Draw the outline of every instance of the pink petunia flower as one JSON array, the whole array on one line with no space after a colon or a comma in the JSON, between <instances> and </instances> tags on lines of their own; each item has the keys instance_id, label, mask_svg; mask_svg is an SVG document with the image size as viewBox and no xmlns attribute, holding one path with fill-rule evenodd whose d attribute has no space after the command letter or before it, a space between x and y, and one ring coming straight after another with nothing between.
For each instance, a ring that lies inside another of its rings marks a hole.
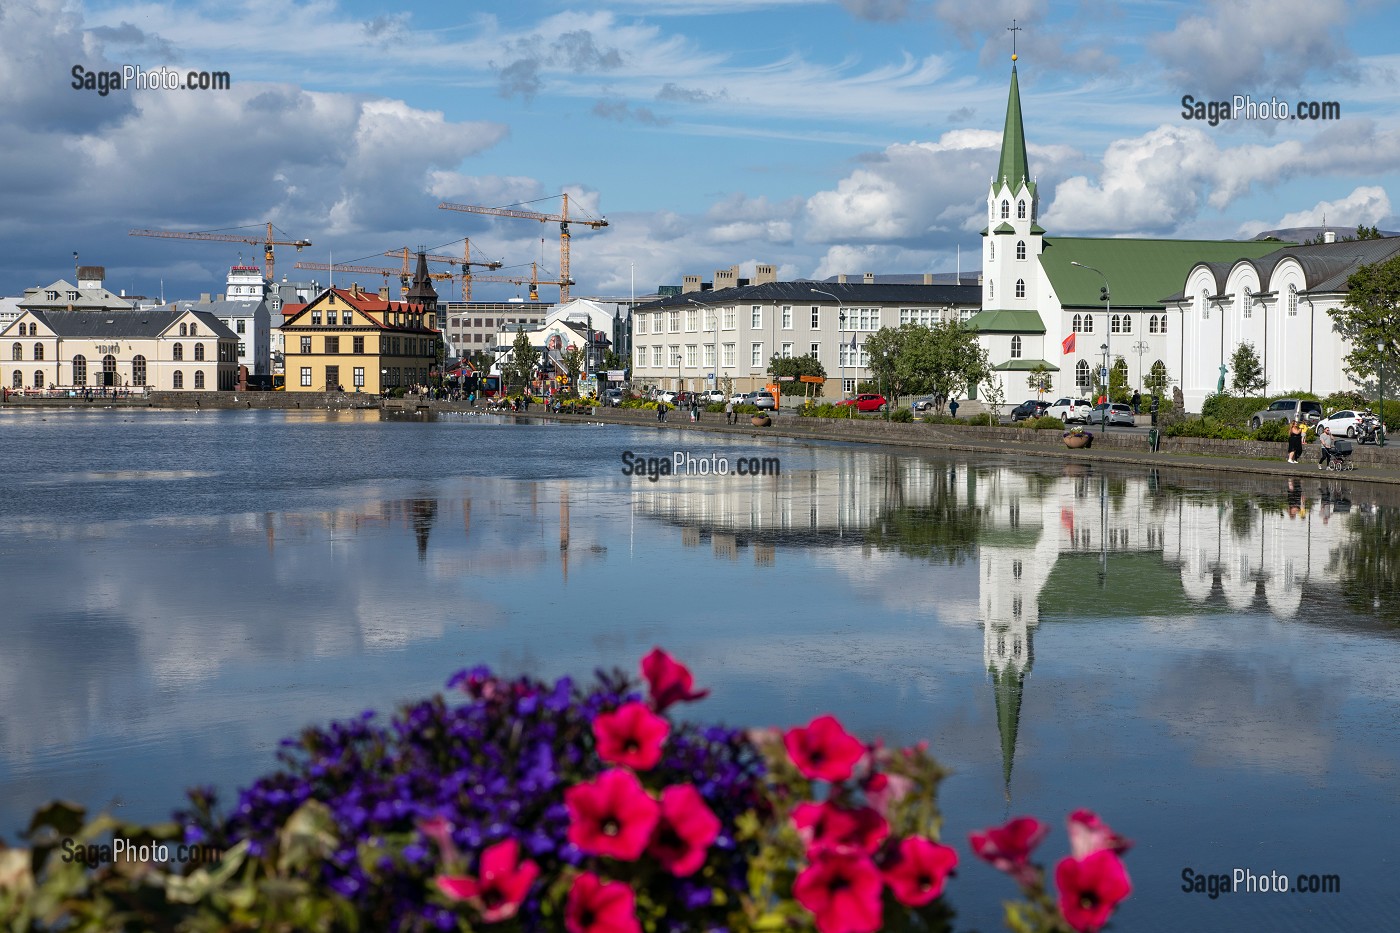
<instances>
[{"instance_id":1,"label":"pink petunia flower","mask_svg":"<svg viewBox=\"0 0 1400 933\"><path fill-rule=\"evenodd\" d=\"M1050 827L1031 817L1018 817L1002 826L979 832L972 832L969 837L974 853L1000 870L1012 875L1022 886L1034 883L1037 877L1037 869L1028 863L1030 853L1048 833Z\"/></svg>"},{"instance_id":2,"label":"pink petunia flower","mask_svg":"<svg viewBox=\"0 0 1400 933\"><path fill-rule=\"evenodd\" d=\"M686 784L667 787L661 794L660 817L647 851L675 876L684 877L694 874L704 863L709 847L719 835L721 823L694 786Z\"/></svg>"},{"instance_id":3,"label":"pink petunia flower","mask_svg":"<svg viewBox=\"0 0 1400 933\"><path fill-rule=\"evenodd\" d=\"M435 880L439 889L450 898L469 902L481 912L482 920L487 923L494 923L514 917L539 873L538 865L530 859L521 861L519 843L512 838L494 844L483 851L480 862L478 879L465 876L438 876Z\"/></svg>"},{"instance_id":4,"label":"pink petunia flower","mask_svg":"<svg viewBox=\"0 0 1400 933\"><path fill-rule=\"evenodd\" d=\"M901 840L892 862L884 867L882 875L897 900L903 905L914 907L926 905L941 894L947 877L957 865L958 855L954 848L920 837L912 836Z\"/></svg>"},{"instance_id":5,"label":"pink petunia flower","mask_svg":"<svg viewBox=\"0 0 1400 933\"><path fill-rule=\"evenodd\" d=\"M583 872L576 877L568 895L565 907L565 926L567 933L641 933L641 927L635 915L635 895L626 883L618 881L605 883L593 873Z\"/></svg>"},{"instance_id":6,"label":"pink petunia flower","mask_svg":"<svg viewBox=\"0 0 1400 933\"><path fill-rule=\"evenodd\" d=\"M834 716L825 715L813 719L809 725L788 730L784 737L785 745L791 759L802 775L810 780L843 781L850 778L855 765L865 753L865 745L846 731Z\"/></svg>"},{"instance_id":7,"label":"pink petunia flower","mask_svg":"<svg viewBox=\"0 0 1400 933\"><path fill-rule=\"evenodd\" d=\"M1132 846L1132 842L1116 833L1093 812L1086 809L1078 809L1068 816L1068 830L1073 858L1082 858L1096 851L1109 850L1119 855L1126 853Z\"/></svg>"},{"instance_id":8,"label":"pink petunia flower","mask_svg":"<svg viewBox=\"0 0 1400 933\"><path fill-rule=\"evenodd\" d=\"M889 834L888 821L871 807L845 808L829 801L819 803L805 802L795 807L792 813L792 820L805 846L809 858L826 849L851 850L872 856Z\"/></svg>"},{"instance_id":9,"label":"pink petunia flower","mask_svg":"<svg viewBox=\"0 0 1400 933\"><path fill-rule=\"evenodd\" d=\"M1068 857L1058 863L1055 874L1059 895L1059 907L1066 922L1079 933L1095 933L1107 923L1115 908L1131 891L1131 882L1117 854L1109 849L1100 849L1082 858Z\"/></svg>"},{"instance_id":10,"label":"pink petunia flower","mask_svg":"<svg viewBox=\"0 0 1400 933\"><path fill-rule=\"evenodd\" d=\"M641 672L649 686L653 707L659 713L677 702L687 702L699 700L709 695L710 690L694 691L691 671L657 646L641 660Z\"/></svg>"},{"instance_id":11,"label":"pink petunia flower","mask_svg":"<svg viewBox=\"0 0 1400 933\"><path fill-rule=\"evenodd\" d=\"M815 916L818 933L873 933L881 928L883 882L878 870L870 859L862 854L824 850L797 877L793 889L794 898Z\"/></svg>"},{"instance_id":12,"label":"pink petunia flower","mask_svg":"<svg viewBox=\"0 0 1400 933\"><path fill-rule=\"evenodd\" d=\"M631 861L637 859L645 849L659 818L659 805L645 790L632 772L620 769L611 769L598 776L594 781L577 784L564 790L565 801L570 817L568 840L586 852Z\"/></svg>"},{"instance_id":13,"label":"pink petunia flower","mask_svg":"<svg viewBox=\"0 0 1400 933\"><path fill-rule=\"evenodd\" d=\"M650 770L661 760L663 743L669 734L669 723L663 718L654 714L641 702L629 702L610 712L598 714L593 723L593 727L599 758L608 763L626 766L638 771Z\"/></svg>"}]
</instances>

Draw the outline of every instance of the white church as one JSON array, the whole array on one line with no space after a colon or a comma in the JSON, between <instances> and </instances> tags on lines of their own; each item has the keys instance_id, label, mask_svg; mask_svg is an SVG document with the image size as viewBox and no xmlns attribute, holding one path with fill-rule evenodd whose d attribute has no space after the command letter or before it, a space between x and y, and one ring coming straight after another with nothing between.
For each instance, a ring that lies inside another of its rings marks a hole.
<instances>
[{"instance_id":1,"label":"white church","mask_svg":"<svg viewBox=\"0 0 1400 933\"><path fill-rule=\"evenodd\" d=\"M1196 412L1221 383L1222 371L1240 343L1251 343L1264 368L1269 394L1303 390L1322 395L1357 387L1341 370L1348 349L1327 312L1345 300L1347 277L1362 265L1382 262L1400 253L1400 237L1299 246L1272 240L1241 241L1055 237L1040 226L1038 190L1028 164L1014 55L999 165L989 189L983 241L982 310L968 321L986 347L1008 403L1037 396L1026 380L1039 367L1053 375L1052 395L1087 394L1102 367L1126 368L1128 386L1141 388L1154 368L1183 393L1187 410Z\"/></svg>"}]
</instances>

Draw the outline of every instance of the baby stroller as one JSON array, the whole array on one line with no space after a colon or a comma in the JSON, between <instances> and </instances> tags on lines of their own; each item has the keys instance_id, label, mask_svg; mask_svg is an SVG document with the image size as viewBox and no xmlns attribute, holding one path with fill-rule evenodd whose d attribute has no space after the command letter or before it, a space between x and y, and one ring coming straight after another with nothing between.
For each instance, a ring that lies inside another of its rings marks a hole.
<instances>
[{"instance_id":1,"label":"baby stroller","mask_svg":"<svg viewBox=\"0 0 1400 933\"><path fill-rule=\"evenodd\" d=\"M1334 471L1348 471L1357 469L1351 459L1354 448L1353 442L1345 438L1337 438L1334 445L1332 452L1325 465L1327 469Z\"/></svg>"}]
</instances>

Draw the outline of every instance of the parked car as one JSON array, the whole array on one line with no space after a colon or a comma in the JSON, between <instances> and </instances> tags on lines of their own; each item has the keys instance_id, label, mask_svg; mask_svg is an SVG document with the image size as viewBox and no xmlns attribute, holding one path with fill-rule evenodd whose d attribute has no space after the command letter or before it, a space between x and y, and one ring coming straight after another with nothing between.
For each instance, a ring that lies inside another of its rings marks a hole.
<instances>
[{"instance_id":1,"label":"parked car","mask_svg":"<svg viewBox=\"0 0 1400 933\"><path fill-rule=\"evenodd\" d=\"M729 397L729 400L735 404L742 404L746 402L749 396L749 393L740 392L736 392Z\"/></svg>"},{"instance_id":2,"label":"parked car","mask_svg":"<svg viewBox=\"0 0 1400 933\"><path fill-rule=\"evenodd\" d=\"M932 410L936 405L936 396L932 395L927 395L914 399L911 403L911 410L918 412L922 412Z\"/></svg>"},{"instance_id":3,"label":"parked car","mask_svg":"<svg viewBox=\"0 0 1400 933\"><path fill-rule=\"evenodd\" d=\"M1355 438L1361 435L1364 430L1363 425L1364 421L1362 413L1352 410L1340 410L1320 420L1316 426L1319 432L1324 426L1329 428L1334 436L1341 437Z\"/></svg>"},{"instance_id":4,"label":"parked car","mask_svg":"<svg viewBox=\"0 0 1400 933\"><path fill-rule=\"evenodd\" d=\"M610 388L604 391L603 402L605 407L619 407L625 397L624 392L621 388Z\"/></svg>"},{"instance_id":5,"label":"parked car","mask_svg":"<svg viewBox=\"0 0 1400 933\"><path fill-rule=\"evenodd\" d=\"M866 412L885 411L888 404L886 399L882 395L866 393L858 395L853 398L841 400L837 405L854 405L859 412Z\"/></svg>"},{"instance_id":6,"label":"parked car","mask_svg":"<svg viewBox=\"0 0 1400 933\"><path fill-rule=\"evenodd\" d=\"M776 410L777 406L776 402L773 396L770 392L763 390L756 390L745 395L742 400L742 404L755 405L758 409L771 411Z\"/></svg>"},{"instance_id":7,"label":"parked car","mask_svg":"<svg viewBox=\"0 0 1400 933\"><path fill-rule=\"evenodd\" d=\"M1094 412L1091 423L1104 425L1105 409L1108 409L1107 422L1109 426L1116 425L1135 426L1135 420L1131 406L1123 403L1115 403L1109 404L1105 403L1094 406Z\"/></svg>"},{"instance_id":8,"label":"parked car","mask_svg":"<svg viewBox=\"0 0 1400 933\"><path fill-rule=\"evenodd\" d=\"M1023 402L1011 410L1010 416L1012 421L1017 421L1039 417L1043 414L1050 405L1048 401L1036 399L1031 399Z\"/></svg>"},{"instance_id":9,"label":"parked car","mask_svg":"<svg viewBox=\"0 0 1400 933\"><path fill-rule=\"evenodd\" d=\"M1066 397L1058 400L1047 407L1044 413L1045 416L1058 418L1066 423L1075 422L1090 423L1093 413L1093 405L1088 399L1077 399Z\"/></svg>"},{"instance_id":10,"label":"parked car","mask_svg":"<svg viewBox=\"0 0 1400 933\"><path fill-rule=\"evenodd\" d=\"M722 403L726 400L723 392L717 389L699 393L702 403L710 404L711 403Z\"/></svg>"},{"instance_id":11,"label":"parked car","mask_svg":"<svg viewBox=\"0 0 1400 933\"><path fill-rule=\"evenodd\" d=\"M1321 420L1324 414L1321 404L1315 401L1292 399L1279 399L1270 404L1268 408L1254 413L1250 420L1250 428L1257 430L1265 421L1278 420L1300 420L1309 424L1315 424Z\"/></svg>"}]
</instances>

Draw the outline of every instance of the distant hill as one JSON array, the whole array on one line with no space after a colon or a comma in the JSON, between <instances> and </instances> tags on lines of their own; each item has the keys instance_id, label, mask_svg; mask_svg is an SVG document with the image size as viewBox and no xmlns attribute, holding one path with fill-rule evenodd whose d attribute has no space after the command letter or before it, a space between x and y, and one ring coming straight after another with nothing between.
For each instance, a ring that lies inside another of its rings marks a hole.
<instances>
[{"instance_id":1,"label":"distant hill","mask_svg":"<svg viewBox=\"0 0 1400 933\"><path fill-rule=\"evenodd\" d=\"M1253 237L1254 240L1274 239L1286 242L1303 243L1312 241L1328 230L1335 232L1338 240L1348 237L1355 238L1356 225L1347 226L1330 224L1325 227L1321 226L1309 226L1273 229L1262 232ZM1380 231L1383 237L1400 236L1400 232Z\"/></svg>"}]
</instances>

